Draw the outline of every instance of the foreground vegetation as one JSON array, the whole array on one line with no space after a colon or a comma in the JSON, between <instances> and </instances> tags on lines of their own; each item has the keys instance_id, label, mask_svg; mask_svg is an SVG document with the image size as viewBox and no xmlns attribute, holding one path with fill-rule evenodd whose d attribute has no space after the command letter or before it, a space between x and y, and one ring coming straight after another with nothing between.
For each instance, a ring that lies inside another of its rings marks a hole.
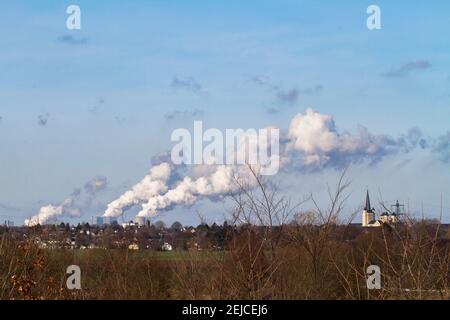
<instances>
[{"instance_id":1,"label":"foreground vegetation","mask_svg":"<svg viewBox=\"0 0 450 320\"><path fill-rule=\"evenodd\" d=\"M450 230L436 221L403 219L403 223L375 228L363 228L340 219L345 200L346 183L341 178L334 192L330 192L330 205L325 209L316 206L316 211L301 212L299 204L293 204L278 192L278 188L258 178L259 190L247 188L243 183L239 192L231 195L236 205L231 214L232 218L220 239L220 245L205 246L203 250L191 249L162 252L152 250L100 249L83 250L62 248L52 249L38 247L32 238L19 240L6 233L1 234L0 249L0 299L450 299ZM82 290L66 290L66 267L74 264L81 267ZM366 270L369 265L378 265L381 271L381 290L368 290ZM314 197L307 199L315 204Z\"/></svg>"},{"instance_id":2,"label":"foreground vegetation","mask_svg":"<svg viewBox=\"0 0 450 320\"><path fill-rule=\"evenodd\" d=\"M184 251L162 252L144 250L136 251L121 249L101 250L39 249L30 242L18 243L3 236L0 246L0 299L373 299L449 299L449 241L442 238L435 242L438 225L423 223L403 231L406 238L399 238L395 230L381 229L361 234L352 241L342 241L337 233L330 232L325 238L322 228L289 227L273 249L252 227L245 227L231 240L226 250L218 252L202 251ZM367 290L365 269L372 264L378 264L382 271L382 290ZM82 290L66 290L66 267L73 264L80 266L82 273ZM335 225L335 231L343 231Z\"/></svg>"}]
</instances>

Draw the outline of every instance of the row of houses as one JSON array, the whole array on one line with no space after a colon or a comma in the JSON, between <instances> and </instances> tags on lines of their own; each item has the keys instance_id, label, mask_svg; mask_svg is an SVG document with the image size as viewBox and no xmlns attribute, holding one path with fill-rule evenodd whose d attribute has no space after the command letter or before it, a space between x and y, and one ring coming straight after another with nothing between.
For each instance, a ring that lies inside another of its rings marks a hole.
<instances>
[{"instance_id":1,"label":"row of houses","mask_svg":"<svg viewBox=\"0 0 450 320\"><path fill-rule=\"evenodd\" d=\"M56 249L60 248L71 249L118 249L141 250L152 250L171 251L175 249L188 250L199 250L210 247L209 235L204 227L197 228L192 226L184 227L180 225L170 227L170 228L142 225L130 221L120 225L116 222L99 226L85 223L74 226L67 224L61 223L57 225L48 225L38 226L31 228L25 226L9 228L4 228L0 227L0 235L5 232L11 237L20 240L32 240L39 248L46 249Z\"/></svg>"}]
</instances>

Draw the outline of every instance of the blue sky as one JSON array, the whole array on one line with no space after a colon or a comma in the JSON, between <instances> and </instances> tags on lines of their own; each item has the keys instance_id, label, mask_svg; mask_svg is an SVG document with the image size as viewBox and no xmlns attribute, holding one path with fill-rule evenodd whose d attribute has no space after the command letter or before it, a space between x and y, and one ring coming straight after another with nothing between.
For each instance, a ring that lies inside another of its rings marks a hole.
<instances>
[{"instance_id":1,"label":"blue sky","mask_svg":"<svg viewBox=\"0 0 450 320\"><path fill-rule=\"evenodd\" d=\"M192 128L193 120L200 117L207 127L228 128L257 128L272 124L286 129L291 118L308 107L333 116L340 130L353 130L361 124L374 133L399 136L415 125L427 136L437 137L450 130L450 39L447 34L450 27L450 3L446 1L317 1L113 1L18 1L3 4L0 28L0 218L20 222L37 211L41 205L60 202L77 187L97 175L105 175L109 181L108 189L101 193L97 205L82 216L86 221L148 172L152 156L170 148L170 133L177 127ZM420 211L423 202L426 212L435 217L442 193L446 208L445 220L450 220L449 163L444 163L428 152L417 152L388 158L374 166L356 165L349 172L353 182L349 208L356 207L362 203L366 186L377 198L379 191L387 201L409 201L413 211ZM285 180L290 193L301 196L311 191L319 193L337 177L334 169L311 174L301 173ZM366 7L371 4L380 5L382 15L382 30L370 31L366 28ZM66 30L66 7L75 3L81 7L82 30ZM189 223L197 222L196 207L163 213L161 218ZM225 205L203 201L197 208L211 220L220 220ZM273 90L254 81L256 76L282 91L296 90L299 95L289 101L280 101ZM200 88L172 86L174 79L188 80ZM179 115L167 120L168 114Z\"/></svg>"}]
</instances>

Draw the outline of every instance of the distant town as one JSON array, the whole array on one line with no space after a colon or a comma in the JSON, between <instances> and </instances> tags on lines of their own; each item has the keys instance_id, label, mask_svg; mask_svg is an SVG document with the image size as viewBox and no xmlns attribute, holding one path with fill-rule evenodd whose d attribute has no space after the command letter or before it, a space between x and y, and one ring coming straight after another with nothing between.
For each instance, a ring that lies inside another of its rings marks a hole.
<instances>
[{"instance_id":1,"label":"distant town","mask_svg":"<svg viewBox=\"0 0 450 320\"><path fill-rule=\"evenodd\" d=\"M194 249L198 250L205 249L220 249L224 243L226 230L230 231L226 224L221 226L214 224L210 226L206 224L201 224L196 227L190 226L184 227L178 221L167 227L162 221L158 221L153 224L149 222L142 224L131 221L119 224L115 219L107 223L90 224L85 222L74 225L66 223L39 225L33 227L21 226L14 227L5 223L0 229L0 236L6 233L12 238L20 241L31 240L39 247L43 249L54 249L58 248L73 249L122 249L137 250L144 249L170 251L174 249L183 250Z\"/></svg>"},{"instance_id":2,"label":"distant town","mask_svg":"<svg viewBox=\"0 0 450 320\"><path fill-rule=\"evenodd\" d=\"M184 226L179 222L175 222L168 227L163 221L152 222L144 217L136 217L136 221L128 221L119 223L117 217L111 217L97 216L94 223L83 222L73 226L64 222L32 226L15 226L12 221L6 220L0 228L0 237L6 233L13 239L21 241L32 240L39 248L46 249L64 248L69 249L106 249L153 250L167 251L178 250L221 250L226 246L227 240L240 233L241 229L245 229L246 225L238 226L225 223L221 225L214 223L210 225L202 223L197 226ZM357 236L382 227L389 228L400 228L409 222L403 216L403 206L398 201L377 217L377 211L371 206L369 192L367 190L364 208L361 213L361 223L352 223L345 225L335 225L336 237L346 240L354 240ZM450 224L442 224L438 221L430 221L440 225L441 237L450 240ZM278 226L272 227L271 233L282 233L281 229L299 227L295 219L286 226ZM258 226L262 234L270 227L264 226Z\"/></svg>"}]
</instances>

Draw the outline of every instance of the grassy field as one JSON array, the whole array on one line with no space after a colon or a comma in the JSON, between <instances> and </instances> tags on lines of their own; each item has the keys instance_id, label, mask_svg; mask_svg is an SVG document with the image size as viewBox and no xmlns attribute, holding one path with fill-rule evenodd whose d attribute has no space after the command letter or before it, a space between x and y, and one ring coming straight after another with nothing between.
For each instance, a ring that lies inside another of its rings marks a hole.
<instances>
[{"instance_id":1,"label":"grassy field","mask_svg":"<svg viewBox=\"0 0 450 320\"><path fill-rule=\"evenodd\" d=\"M203 260L213 259L218 259L224 256L225 252L221 251L190 251L182 250L164 251L142 250L113 249L107 251L110 252L122 255L127 255L134 258L150 259L154 259L160 261L176 261L189 260L195 257L195 258ZM94 255L100 254L106 251L102 249L96 249L82 250L76 249L74 250L64 250L65 253L72 253L74 258L78 260L82 260L88 258L90 258ZM58 250L50 250L53 252Z\"/></svg>"}]
</instances>

